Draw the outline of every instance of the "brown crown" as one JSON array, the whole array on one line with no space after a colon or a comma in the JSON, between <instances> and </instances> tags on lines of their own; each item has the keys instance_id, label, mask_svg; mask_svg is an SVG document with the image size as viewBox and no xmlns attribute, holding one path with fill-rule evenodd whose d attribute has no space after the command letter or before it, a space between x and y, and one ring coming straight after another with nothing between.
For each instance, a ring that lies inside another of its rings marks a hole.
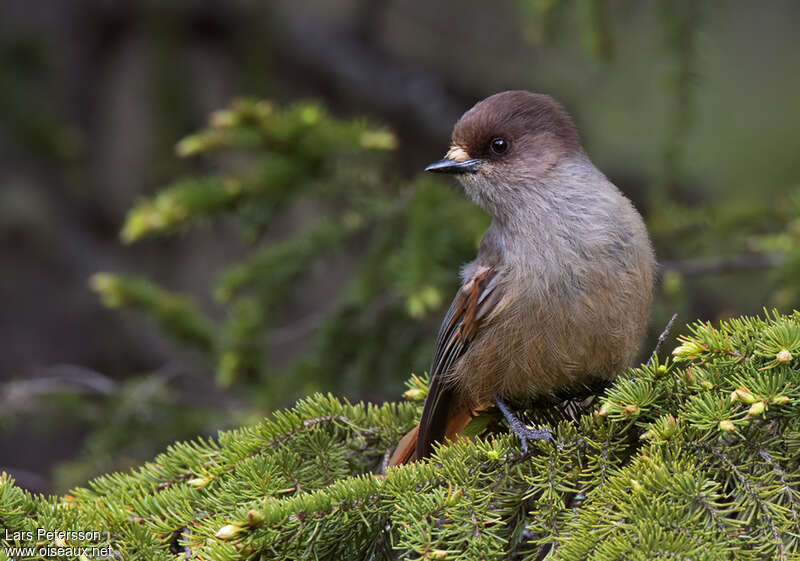
<instances>
[{"instance_id":1,"label":"brown crown","mask_svg":"<svg viewBox=\"0 0 800 561\"><path fill-rule=\"evenodd\" d=\"M580 140L573 120L563 107L550 96L518 90L498 93L479 102L464 114L455 125L452 138L453 145L464 150L472 158L481 158L489 156L489 144L493 138L504 138L513 144L525 144L540 135L547 135L549 145L555 141L564 152L581 150Z\"/></svg>"}]
</instances>

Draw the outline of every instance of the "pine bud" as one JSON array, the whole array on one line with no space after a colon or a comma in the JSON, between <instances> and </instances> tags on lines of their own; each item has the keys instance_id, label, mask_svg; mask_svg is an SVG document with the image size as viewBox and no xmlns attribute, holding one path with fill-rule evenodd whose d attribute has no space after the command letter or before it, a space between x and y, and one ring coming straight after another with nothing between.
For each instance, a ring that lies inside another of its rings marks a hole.
<instances>
[{"instance_id":1,"label":"pine bud","mask_svg":"<svg viewBox=\"0 0 800 561\"><path fill-rule=\"evenodd\" d=\"M239 119L237 114L230 110L219 110L212 113L210 120L212 126L217 127L224 127L222 128L232 127L238 124Z\"/></svg>"},{"instance_id":2,"label":"pine bud","mask_svg":"<svg viewBox=\"0 0 800 561\"><path fill-rule=\"evenodd\" d=\"M746 388L742 387L735 390L739 400L748 405L754 404L757 400L755 396Z\"/></svg>"},{"instance_id":3,"label":"pine bud","mask_svg":"<svg viewBox=\"0 0 800 561\"><path fill-rule=\"evenodd\" d=\"M187 157L203 151L208 147L209 143L206 137L202 135L197 134L195 135L187 136L178 142L175 147L176 154L180 157Z\"/></svg>"},{"instance_id":4,"label":"pine bud","mask_svg":"<svg viewBox=\"0 0 800 561\"><path fill-rule=\"evenodd\" d=\"M753 403L749 409L747 415L748 417L752 417L760 415L764 413L766 407L764 401L758 401Z\"/></svg>"},{"instance_id":5,"label":"pine bud","mask_svg":"<svg viewBox=\"0 0 800 561\"><path fill-rule=\"evenodd\" d=\"M228 524L219 529L215 534L215 537L222 540L230 540L242 531L242 527L232 524Z\"/></svg>"},{"instance_id":6,"label":"pine bud","mask_svg":"<svg viewBox=\"0 0 800 561\"><path fill-rule=\"evenodd\" d=\"M733 432L735 429L735 425L729 420L723 420L719 422L718 426L719 430L723 431L724 432Z\"/></svg>"},{"instance_id":7,"label":"pine bud","mask_svg":"<svg viewBox=\"0 0 800 561\"><path fill-rule=\"evenodd\" d=\"M611 407L611 403L605 402L597 412L597 415L601 417L606 417L610 411Z\"/></svg>"},{"instance_id":8,"label":"pine bud","mask_svg":"<svg viewBox=\"0 0 800 561\"><path fill-rule=\"evenodd\" d=\"M787 404L791 402L791 400L788 396L784 395L781 395L771 398L771 403L778 405L783 405Z\"/></svg>"},{"instance_id":9,"label":"pine bud","mask_svg":"<svg viewBox=\"0 0 800 561\"><path fill-rule=\"evenodd\" d=\"M699 385L704 389L706 390L710 390L714 387L712 383L706 380L702 380Z\"/></svg>"},{"instance_id":10,"label":"pine bud","mask_svg":"<svg viewBox=\"0 0 800 561\"><path fill-rule=\"evenodd\" d=\"M425 556L426 559L437 560L443 560L447 559L448 555L448 550L441 550L437 549L426 553Z\"/></svg>"},{"instance_id":11,"label":"pine bud","mask_svg":"<svg viewBox=\"0 0 800 561\"><path fill-rule=\"evenodd\" d=\"M247 514L246 518L246 522L248 526L253 527L260 525L264 518L263 513L259 512L254 509L250 509Z\"/></svg>"},{"instance_id":12,"label":"pine bud","mask_svg":"<svg viewBox=\"0 0 800 561\"><path fill-rule=\"evenodd\" d=\"M697 355L704 350L699 344L690 341L686 341L672 351L672 355L673 355L679 358L691 358Z\"/></svg>"},{"instance_id":13,"label":"pine bud","mask_svg":"<svg viewBox=\"0 0 800 561\"><path fill-rule=\"evenodd\" d=\"M633 490L638 492L643 490L645 488L635 479L631 478L631 486Z\"/></svg>"},{"instance_id":14,"label":"pine bud","mask_svg":"<svg viewBox=\"0 0 800 561\"><path fill-rule=\"evenodd\" d=\"M630 404L625 406L623 410L625 415L628 416L635 416L639 414L640 410L639 406L638 406L634 404Z\"/></svg>"},{"instance_id":15,"label":"pine bud","mask_svg":"<svg viewBox=\"0 0 800 561\"><path fill-rule=\"evenodd\" d=\"M785 364L789 363L793 358L791 353L787 349L783 349L776 354L776 360L778 363Z\"/></svg>"},{"instance_id":16,"label":"pine bud","mask_svg":"<svg viewBox=\"0 0 800 561\"><path fill-rule=\"evenodd\" d=\"M650 429L643 433L639 438L641 440L646 440L651 439L657 436L656 432L654 430Z\"/></svg>"},{"instance_id":17,"label":"pine bud","mask_svg":"<svg viewBox=\"0 0 800 561\"><path fill-rule=\"evenodd\" d=\"M367 149L388 150L392 150L396 148L398 143L396 137L391 133L387 131L368 131L361 134L360 143L362 147Z\"/></svg>"},{"instance_id":18,"label":"pine bud","mask_svg":"<svg viewBox=\"0 0 800 561\"><path fill-rule=\"evenodd\" d=\"M322 117L322 113L319 107L315 105L308 105L310 106L303 107L300 112L300 118L303 123L309 125L313 125L318 123Z\"/></svg>"},{"instance_id":19,"label":"pine bud","mask_svg":"<svg viewBox=\"0 0 800 561\"><path fill-rule=\"evenodd\" d=\"M460 501L463 496L463 489L459 488L449 494L446 500L446 506L452 506L456 504Z\"/></svg>"},{"instance_id":20,"label":"pine bud","mask_svg":"<svg viewBox=\"0 0 800 561\"><path fill-rule=\"evenodd\" d=\"M677 428L677 423L676 419L673 415L669 415L665 424L661 435L663 439L669 439L675 432Z\"/></svg>"},{"instance_id":21,"label":"pine bud","mask_svg":"<svg viewBox=\"0 0 800 561\"><path fill-rule=\"evenodd\" d=\"M186 482L191 487L199 489L203 488L213 480L205 477L199 477L191 479Z\"/></svg>"},{"instance_id":22,"label":"pine bud","mask_svg":"<svg viewBox=\"0 0 800 561\"><path fill-rule=\"evenodd\" d=\"M500 459L500 455L498 451L493 449L488 451L487 452L487 459L491 461L495 461Z\"/></svg>"},{"instance_id":23,"label":"pine bud","mask_svg":"<svg viewBox=\"0 0 800 561\"><path fill-rule=\"evenodd\" d=\"M425 397L425 391L417 388L412 388L407 390L402 394L405 399L411 401L419 401Z\"/></svg>"}]
</instances>

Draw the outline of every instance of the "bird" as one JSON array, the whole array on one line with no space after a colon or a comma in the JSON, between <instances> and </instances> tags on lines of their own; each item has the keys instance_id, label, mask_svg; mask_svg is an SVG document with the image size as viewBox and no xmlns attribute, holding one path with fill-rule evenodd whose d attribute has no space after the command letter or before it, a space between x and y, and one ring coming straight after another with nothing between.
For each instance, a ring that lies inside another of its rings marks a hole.
<instances>
[{"instance_id":1,"label":"bird","mask_svg":"<svg viewBox=\"0 0 800 561\"><path fill-rule=\"evenodd\" d=\"M554 440L550 429L527 426L510 409L508 402L561 394L597 381L609 381L634 363L647 326L656 264L654 252L643 219L630 200L592 163L582 146L575 123L564 107L549 95L519 90L499 92L475 104L456 121L446 157L427 166L424 171L455 176L468 196L492 218L482 238L475 259L460 268L461 284L439 328L430 370L429 387L419 424L401 440L388 464L394 466L431 456L435 444L455 439L477 411L496 404L526 453L528 440Z\"/></svg>"}]
</instances>

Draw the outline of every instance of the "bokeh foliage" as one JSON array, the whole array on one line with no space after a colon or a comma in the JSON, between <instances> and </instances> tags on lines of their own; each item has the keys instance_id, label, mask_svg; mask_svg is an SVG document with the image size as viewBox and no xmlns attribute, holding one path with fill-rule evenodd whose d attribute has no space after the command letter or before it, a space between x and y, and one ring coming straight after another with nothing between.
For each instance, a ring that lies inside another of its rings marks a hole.
<instances>
[{"instance_id":1,"label":"bokeh foliage","mask_svg":"<svg viewBox=\"0 0 800 561\"><path fill-rule=\"evenodd\" d=\"M219 321L186 299L143 279L102 273L93 276L92 285L107 306L137 308L154 318L166 333L205 354L216 365L217 381L225 387L237 382L248 386L269 406L320 387L346 392L381 381L392 387L392 372L403 372L429 354L430 342L413 325L430 311L440 309L458 279L452 272L475 251L480 235L488 223L484 214L447 185L430 178L403 180L391 174L386 153L396 147L395 137L387 130L369 126L363 120L341 120L328 116L318 104L298 103L281 110L268 102L243 99L212 115L209 128L179 142L176 153L184 157L205 157L211 170L197 177L182 179L131 209L120 236L128 244L148 237L169 235L219 219L238 226L245 249L245 257L223 269L210 290L223 317ZM340 258L352 263L342 278L329 306L311 316L317 332L310 349L286 368L273 367L263 354L270 352L269 335L302 291L304 279L323 276ZM270 228L278 215L310 208L308 219L299 219L300 226L278 233Z\"/></svg>"}]
</instances>

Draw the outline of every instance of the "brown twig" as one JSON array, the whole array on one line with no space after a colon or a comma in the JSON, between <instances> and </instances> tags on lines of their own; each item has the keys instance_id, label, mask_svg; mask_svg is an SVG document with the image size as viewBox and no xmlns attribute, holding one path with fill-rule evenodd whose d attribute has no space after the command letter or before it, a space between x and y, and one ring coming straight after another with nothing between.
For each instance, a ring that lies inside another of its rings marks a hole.
<instances>
[{"instance_id":1,"label":"brown twig","mask_svg":"<svg viewBox=\"0 0 800 561\"><path fill-rule=\"evenodd\" d=\"M678 316L676 312L671 318L665 328L659 336L655 347L651 356L651 360L657 357L659 351L661 347L666 340L669 334L674 322Z\"/></svg>"}]
</instances>

